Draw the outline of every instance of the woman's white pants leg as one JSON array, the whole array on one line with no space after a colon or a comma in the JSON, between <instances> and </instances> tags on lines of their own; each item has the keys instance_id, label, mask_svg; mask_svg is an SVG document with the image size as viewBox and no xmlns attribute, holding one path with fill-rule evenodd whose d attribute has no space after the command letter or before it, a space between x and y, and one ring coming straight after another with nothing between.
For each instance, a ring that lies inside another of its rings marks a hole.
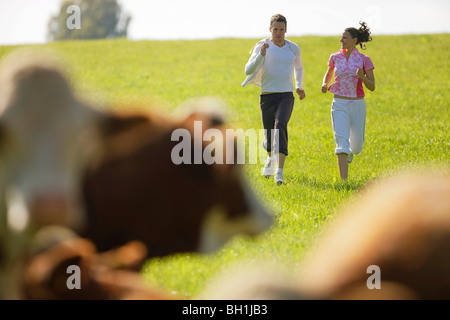
<instances>
[{"instance_id":1,"label":"woman's white pants leg","mask_svg":"<svg viewBox=\"0 0 450 320\"><path fill-rule=\"evenodd\" d=\"M346 154L357 154L361 152L363 147L365 131L366 109L366 104L364 99L354 100L350 100L334 98L332 104L331 113L333 133L336 145L335 154L345 153Z\"/></svg>"}]
</instances>

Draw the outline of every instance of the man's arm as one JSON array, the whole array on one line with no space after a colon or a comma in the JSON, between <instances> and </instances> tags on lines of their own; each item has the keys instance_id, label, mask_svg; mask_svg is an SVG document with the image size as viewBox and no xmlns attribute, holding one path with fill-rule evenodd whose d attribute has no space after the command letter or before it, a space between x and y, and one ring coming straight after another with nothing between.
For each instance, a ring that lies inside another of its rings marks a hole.
<instances>
[{"instance_id":1,"label":"man's arm","mask_svg":"<svg viewBox=\"0 0 450 320\"><path fill-rule=\"evenodd\" d=\"M255 72L258 68L262 62L264 58L268 45L269 44L266 43L262 44L257 44L250 58L245 67L245 71L246 75L249 75Z\"/></svg>"}]
</instances>

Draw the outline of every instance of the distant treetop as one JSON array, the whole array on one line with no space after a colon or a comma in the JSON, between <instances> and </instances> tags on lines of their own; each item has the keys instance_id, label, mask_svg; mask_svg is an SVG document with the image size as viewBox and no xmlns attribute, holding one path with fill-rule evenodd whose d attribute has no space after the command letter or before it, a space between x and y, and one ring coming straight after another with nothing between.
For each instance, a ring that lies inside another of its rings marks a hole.
<instances>
[{"instance_id":1,"label":"distant treetop","mask_svg":"<svg viewBox=\"0 0 450 320\"><path fill-rule=\"evenodd\" d=\"M49 41L53 41L73 39L93 39L110 38L127 37L128 26L131 20L130 16L122 11L121 7L116 0L64 0L58 14L51 17L48 23L48 32L47 37Z\"/></svg>"}]
</instances>

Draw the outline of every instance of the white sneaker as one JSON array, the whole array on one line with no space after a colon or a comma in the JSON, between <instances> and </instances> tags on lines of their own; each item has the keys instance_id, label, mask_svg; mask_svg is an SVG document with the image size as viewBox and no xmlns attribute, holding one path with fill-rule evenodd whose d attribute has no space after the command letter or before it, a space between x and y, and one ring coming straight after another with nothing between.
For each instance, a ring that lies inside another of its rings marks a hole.
<instances>
[{"instance_id":1,"label":"white sneaker","mask_svg":"<svg viewBox=\"0 0 450 320\"><path fill-rule=\"evenodd\" d=\"M352 162L353 158L353 154L351 153L347 155L347 162L350 163Z\"/></svg>"},{"instance_id":2,"label":"white sneaker","mask_svg":"<svg viewBox=\"0 0 450 320\"><path fill-rule=\"evenodd\" d=\"M275 175L274 179L276 184L278 185L285 184L287 183L284 181L283 174L282 172L277 172Z\"/></svg>"},{"instance_id":3,"label":"white sneaker","mask_svg":"<svg viewBox=\"0 0 450 320\"><path fill-rule=\"evenodd\" d=\"M274 160L267 159L266 163L262 171L262 174L267 178L271 177L275 172L276 161Z\"/></svg>"}]
</instances>

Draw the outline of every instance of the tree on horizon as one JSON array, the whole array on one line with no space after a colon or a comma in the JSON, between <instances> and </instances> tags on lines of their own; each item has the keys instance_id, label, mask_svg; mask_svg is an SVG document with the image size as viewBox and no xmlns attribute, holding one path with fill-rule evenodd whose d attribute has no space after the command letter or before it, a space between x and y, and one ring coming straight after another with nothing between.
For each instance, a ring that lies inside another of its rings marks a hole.
<instances>
[{"instance_id":1,"label":"tree on horizon","mask_svg":"<svg viewBox=\"0 0 450 320\"><path fill-rule=\"evenodd\" d=\"M127 37L128 27L131 20L131 16L123 11L117 0L63 0L58 14L53 16L49 20L47 37L48 41L70 40L77 39L95 39ZM66 23L72 14L67 12L67 8L72 5L76 5L80 11L80 29L69 28Z\"/></svg>"}]
</instances>

